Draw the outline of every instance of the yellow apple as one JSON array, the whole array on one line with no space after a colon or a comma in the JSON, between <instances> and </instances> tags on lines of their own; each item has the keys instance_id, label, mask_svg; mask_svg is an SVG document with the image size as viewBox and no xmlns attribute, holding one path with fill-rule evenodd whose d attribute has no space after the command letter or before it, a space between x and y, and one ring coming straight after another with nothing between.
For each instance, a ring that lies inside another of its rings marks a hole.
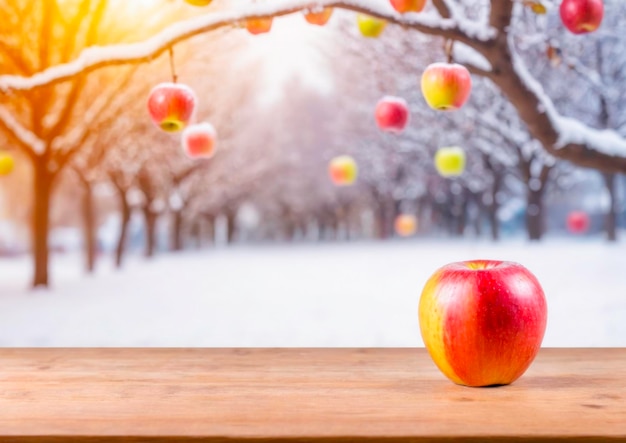
<instances>
[{"instance_id":1,"label":"yellow apple","mask_svg":"<svg viewBox=\"0 0 626 443\"><path fill-rule=\"evenodd\" d=\"M452 177L461 175L465 168L466 159L464 150L459 147L453 146L455 147L442 147L436 152L434 160L436 170L442 177Z\"/></svg>"},{"instance_id":2,"label":"yellow apple","mask_svg":"<svg viewBox=\"0 0 626 443\"><path fill-rule=\"evenodd\" d=\"M205 6L209 5L212 1L213 0L185 0L186 2L187 3L194 6Z\"/></svg>"},{"instance_id":3,"label":"yellow apple","mask_svg":"<svg viewBox=\"0 0 626 443\"><path fill-rule=\"evenodd\" d=\"M421 81L421 87L424 98L429 106L434 109L443 111L459 109L468 100L471 90L471 77L469 71L464 66L454 63L433 63L427 67L422 76Z\"/></svg>"},{"instance_id":4,"label":"yellow apple","mask_svg":"<svg viewBox=\"0 0 626 443\"><path fill-rule=\"evenodd\" d=\"M374 17L364 14L357 14L357 22L358 28L362 35L369 38L376 38L380 36L384 30L387 22L385 20Z\"/></svg>"},{"instance_id":5,"label":"yellow apple","mask_svg":"<svg viewBox=\"0 0 626 443\"><path fill-rule=\"evenodd\" d=\"M355 160L351 156L343 155L334 158L330 161L328 168L329 175L333 183L338 186L347 186L353 184L356 180L358 173L358 168Z\"/></svg>"},{"instance_id":6,"label":"yellow apple","mask_svg":"<svg viewBox=\"0 0 626 443\"><path fill-rule=\"evenodd\" d=\"M0 153L0 175L4 176L9 174L13 171L15 164L14 159L12 155L7 153Z\"/></svg>"}]
</instances>

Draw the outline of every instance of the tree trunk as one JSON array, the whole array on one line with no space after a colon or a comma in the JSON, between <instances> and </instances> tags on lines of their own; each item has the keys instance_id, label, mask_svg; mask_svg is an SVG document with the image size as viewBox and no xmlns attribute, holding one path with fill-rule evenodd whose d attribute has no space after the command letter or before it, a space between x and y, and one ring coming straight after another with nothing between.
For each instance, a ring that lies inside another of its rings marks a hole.
<instances>
[{"instance_id":1,"label":"tree trunk","mask_svg":"<svg viewBox=\"0 0 626 443\"><path fill-rule=\"evenodd\" d=\"M93 194L93 187L91 182L83 177L79 174L83 186L82 209L83 224L85 248L85 265L87 273L94 273L95 267L97 248L96 218Z\"/></svg>"},{"instance_id":2,"label":"tree trunk","mask_svg":"<svg viewBox=\"0 0 626 443\"><path fill-rule=\"evenodd\" d=\"M205 237L208 241L209 245L213 245L215 242L215 217L211 215L207 215L206 217L205 215L205 224L206 228L203 232Z\"/></svg>"},{"instance_id":3,"label":"tree trunk","mask_svg":"<svg viewBox=\"0 0 626 443\"><path fill-rule=\"evenodd\" d=\"M236 237L236 211L230 211L226 213L227 227L227 243L232 245L235 241Z\"/></svg>"},{"instance_id":4,"label":"tree trunk","mask_svg":"<svg viewBox=\"0 0 626 443\"><path fill-rule=\"evenodd\" d=\"M615 188L616 180L616 174L605 173L603 174L604 181L608 191L610 200L609 208L605 218L605 224L607 239L608 241L613 242L617 241L617 210L616 187Z\"/></svg>"},{"instance_id":5,"label":"tree trunk","mask_svg":"<svg viewBox=\"0 0 626 443\"><path fill-rule=\"evenodd\" d=\"M538 190L527 189L527 194L526 225L529 240L534 241L540 241L544 233L544 221L543 198L543 187Z\"/></svg>"},{"instance_id":6,"label":"tree trunk","mask_svg":"<svg viewBox=\"0 0 626 443\"><path fill-rule=\"evenodd\" d=\"M183 228L183 210L172 211L172 213L170 245L170 251L181 251L184 249L183 244L182 228Z\"/></svg>"},{"instance_id":7,"label":"tree trunk","mask_svg":"<svg viewBox=\"0 0 626 443\"><path fill-rule=\"evenodd\" d=\"M151 258L155 255L156 247L156 223L158 218L158 214L150 209L151 202L147 202L143 208L143 212L145 225L145 245L144 256L147 258Z\"/></svg>"},{"instance_id":8,"label":"tree trunk","mask_svg":"<svg viewBox=\"0 0 626 443\"><path fill-rule=\"evenodd\" d=\"M122 267L123 259L125 253L128 233L128 227L131 216L131 209L127 199L127 190L116 185L116 188L118 192L118 199L120 204L121 218L121 222L119 235L116 246L115 257L115 266L119 269Z\"/></svg>"},{"instance_id":9,"label":"tree trunk","mask_svg":"<svg viewBox=\"0 0 626 443\"><path fill-rule=\"evenodd\" d=\"M32 247L33 267L34 271L32 283L33 288L41 286L48 287L49 283L49 254L48 241L49 229L50 203L53 181L53 176L48 169L46 160L39 158L33 163L34 171L34 197L32 217Z\"/></svg>"},{"instance_id":10,"label":"tree trunk","mask_svg":"<svg viewBox=\"0 0 626 443\"><path fill-rule=\"evenodd\" d=\"M499 209L499 205L497 197L500 190L502 186L504 175L498 172L494 172L493 181L491 192L491 203L488 208L488 213L489 221L491 228L491 237L493 241L499 241L500 237L500 226L499 221L497 215Z\"/></svg>"}]
</instances>

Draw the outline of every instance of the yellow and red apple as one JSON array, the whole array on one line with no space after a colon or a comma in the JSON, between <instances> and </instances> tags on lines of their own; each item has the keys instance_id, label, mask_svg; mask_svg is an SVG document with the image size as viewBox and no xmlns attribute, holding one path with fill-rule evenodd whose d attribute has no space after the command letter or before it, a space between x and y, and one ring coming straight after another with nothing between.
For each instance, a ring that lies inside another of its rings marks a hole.
<instances>
[{"instance_id":1,"label":"yellow and red apple","mask_svg":"<svg viewBox=\"0 0 626 443\"><path fill-rule=\"evenodd\" d=\"M321 9L314 9L307 12L303 15L308 23L316 25L321 26L325 25L329 20L333 12L333 7L325 7Z\"/></svg>"},{"instance_id":2,"label":"yellow and red apple","mask_svg":"<svg viewBox=\"0 0 626 443\"><path fill-rule=\"evenodd\" d=\"M194 114L197 102L196 95L192 89L186 85L166 82L155 86L150 92L148 100L148 110L151 118L155 125L164 131L172 133L181 131L188 125Z\"/></svg>"},{"instance_id":3,"label":"yellow and red apple","mask_svg":"<svg viewBox=\"0 0 626 443\"><path fill-rule=\"evenodd\" d=\"M381 19L365 14L358 13L357 16L357 25L360 32L363 36L370 38L376 38L380 36L384 30L386 26L387 22L385 20Z\"/></svg>"},{"instance_id":4,"label":"yellow and red apple","mask_svg":"<svg viewBox=\"0 0 626 443\"><path fill-rule=\"evenodd\" d=\"M392 7L397 11L401 13L414 12L421 12L424 8L426 4L427 0L390 0Z\"/></svg>"},{"instance_id":5,"label":"yellow and red apple","mask_svg":"<svg viewBox=\"0 0 626 443\"><path fill-rule=\"evenodd\" d=\"M209 5L212 1L213 0L185 0L186 2L187 3L194 6L205 6Z\"/></svg>"},{"instance_id":6,"label":"yellow and red apple","mask_svg":"<svg viewBox=\"0 0 626 443\"><path fill-rule=\"evenodd\" d=\"M543 290L537 279L528 269L517 263L502 261L476 260L448 264L437 270L426 283L419 300L419 319L421 335L428 352L442 373L455 383L470 386L486 386L510 384L520 377L531 364L539 350L544 336L547 319L547 305Z\"/></svg>"},{"instance_id":7,"label":"yellow and red apple","mask_svg":"<svg viewBox=\"0 0 626 443\"><path fill-rule=\"evenodd\" d=\"M575 34L582 34L594 31L599 27L602 21L604 12L603 0L562 0L559 11L561 19L565 27L571 32Z\"/></svg>"},{"instance_id":8,"label":"yellow and red apple","mask_svg":"<svg viewBox=\"0 0 626 443\"><path fill-rule=\"evenodd\" d=\"M394 224L394 227L396 232L399 236L406 237L412 236L416 232L417 228L417 219L414 215L410 214L401 214L396 217Z\"/></svg>"},{"instance_id":9,"label":"yellow and red apple","mask_svg":"<svg viewBox=\"0 0 626 443\"><path fill-rule=\"evenodd\" d=\"M346 186L351 185L356 181L358 173L358 169L356 161L350 156L346 155L342 155L334 158L329 162L328 171L331 181L338 186Z\"/></svg>"},{"instance_id":10,"label":"yellow and red apple","mask_svg":"<svg viewBox=\"0 0 626 443\"><path fill-rule=\"evenodd\" d=\"M209 123L204 122L198 124L190 125L183 131L181 139L183 149L187 156L193 159L206 158L206 159L211 158L215 154L217 134L213 126Z\"/></svg>"},{"instance_id":11,"label":"yellow and red apple","mask_svg":"<svg viewBox=\"0 0 626 443\"><path fill-rule=\"evenodd\" d=\"M566 224L569 231L574 234L582 234L588 231L590 224L590 219L587 213L582 211L573 211L568 214Z\"/></svg>"},{"instance_id":12,"label":"yellow and red apple","mask_svg":"<svg viewBox=\"0 0 626 443\"><path fill-rule=\"evenodd\" d=\"M5 176L10 174L13 170L15 166L15 162L13 156L8 153L0 153L0 176Z\"/></svg>"},{"instance_id":13,"label":"yellow and red apple","mask_svg":"<svg viewBox=\"0 0 626 443\"><path fill-rule=\"evenodd\" d=\"M464 66L454 63L433 63L426 68L421 78L421 90L426 101L431 108L438 110L456 110L463 106L469 97L472 85L470 73Z\"/></svg>"},{"instance_id":14,"label":"yellow and red apple","mask_svg":"<svg viewBox=\"0 0 626 443\"><path fill-rule=\"evenodd\" d=\"M384 131L399 133L404 130L409 121L409 111L407 103L403 98L391 96L385 96L377 103L375 111L375 117L378 127Z\"/></svg>"},{"instance_id":15,"label":"yellow and red apple","mask_svg":"<svg viewBox=\"0 0 626 443\"><path fill-rule=\"evenodd\" d=\"M254 35L262 34L263 33L267 33L271 30L273 21L273 17L262 17L258 18L250 18L246 20L246 28L248 32Z\"/></svg>"},{"instance_id":16,"label":"yellow and red apple","mask_svg":"<svg viewBox=\"0 0 626 443\"><path fill-rule=\"evenodd\" d=\"M466 161L465 151L461 148L456 146L451 147L443 147L438 149L434 158L434 164L437 171L442 177L453 177L461 175L464 172Z\"/></svg>"}]
</instances>

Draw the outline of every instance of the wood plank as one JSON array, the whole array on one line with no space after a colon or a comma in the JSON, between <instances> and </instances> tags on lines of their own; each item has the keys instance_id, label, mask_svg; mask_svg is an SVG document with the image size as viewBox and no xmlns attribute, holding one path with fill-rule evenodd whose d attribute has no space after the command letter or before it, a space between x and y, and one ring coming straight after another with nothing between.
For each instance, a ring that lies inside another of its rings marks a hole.
<instances>
[{"instance_id":1,"label":"wood plank","mask_svg":"<svg viewBox=\"0 0 626 443\"><path fill-rule=\"evenodd\" d=\"M513 385L494 388L470 388L454 385L442 376L423 349L84 349L0 349L0 442L143 441L184 441L193 437L206 441L230 439L354 441L364 437L372 441L433 441L460 437L478 441L515 437L527 439L583 438L587 441L626 438L626 349L543 349L527 373Z\"/></svg>"}]
</instances>

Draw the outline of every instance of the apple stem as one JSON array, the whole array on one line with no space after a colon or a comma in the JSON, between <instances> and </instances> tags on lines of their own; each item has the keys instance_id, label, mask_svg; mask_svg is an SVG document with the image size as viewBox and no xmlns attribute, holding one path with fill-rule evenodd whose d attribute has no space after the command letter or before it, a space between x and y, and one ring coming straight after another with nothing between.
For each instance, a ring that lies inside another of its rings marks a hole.
<instances>
[{"instance_id":1,"label":"apple stem","mask_svg":"<svg viewBox=\"0 0 626 443\"><path fill-rule=\"evenodd\" d=\"M174 53L172 45L171 47L170 45L169 50L170 66L172 78L173 83L177 83L177 76L175 66Z\"/></svg>"},{"instance_id":2,"label":"apple stem","mask_svg":"<svg viewBox=\"0 0 626 443\"><path fill-rule=\"evenodd\" d=\"M447 39L445 43L445 53L447 57L447 61L448 63L452 63L453 59L453 50L454 40L452 39Z\"/></svg>"}]
</instances>

